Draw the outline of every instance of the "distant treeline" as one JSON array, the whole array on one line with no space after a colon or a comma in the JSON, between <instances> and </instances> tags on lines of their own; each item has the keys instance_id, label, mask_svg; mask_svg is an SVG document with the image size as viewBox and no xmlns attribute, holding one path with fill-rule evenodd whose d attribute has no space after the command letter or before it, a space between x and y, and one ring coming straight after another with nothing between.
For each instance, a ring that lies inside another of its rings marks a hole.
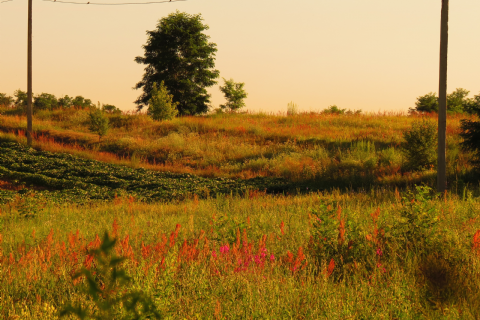
<instances>
[{"instance_id":1,"label":"distant treeline","mask_svg":"<svg viewBox=\"0 0 480 320\"><path fill-rule=\"evenodd\" d=\"M52 110L58 108L69 108L73 107L88 108L92 108L96 107L89 98L88 100L82 96L71 97L67 95L57 98L55 95L47 93L42 93L37 95L33 95L33 102L34 110ZM0 105L15 107L20 112L25 112L27 105L27 92L20 90L15 91L13 97L4 93L0 93ZM103 104L102 109L107 112L114 113L121 112L118 108L113 105L107 104Z\"/></svg>"}]
</instances>

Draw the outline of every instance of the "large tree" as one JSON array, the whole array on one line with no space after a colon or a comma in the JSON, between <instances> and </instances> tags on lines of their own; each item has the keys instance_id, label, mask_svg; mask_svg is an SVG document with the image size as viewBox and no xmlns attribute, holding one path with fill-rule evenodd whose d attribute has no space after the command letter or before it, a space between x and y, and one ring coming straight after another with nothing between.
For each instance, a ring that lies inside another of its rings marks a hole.
<instances>
[{"instance_id":1,"label":"large tree","mask_svg":"<svg viewBox=\"0 0 480 320\"><path fill-rule=\"evenodd\" d=\"M159 20L156 30L147 31L148 37L147 43L143 47L145 51L144 57L136 57L135 62L147 65L142 80L136 84L135 89L143 88L143 93L135 102L140 110L149 103L154 83L164 82L165 86L173 97L173 102L178 103L177 108L180 115L190 115L208 112L208 105L210 101L210 96L205 89L217 83L215 79L219 77L219 71L214 69L215 63L216 44L208 41L210 37L203 33L209 27L202 23L201 14L193 15L177 11Z\"/></svg>"}]
</instances>

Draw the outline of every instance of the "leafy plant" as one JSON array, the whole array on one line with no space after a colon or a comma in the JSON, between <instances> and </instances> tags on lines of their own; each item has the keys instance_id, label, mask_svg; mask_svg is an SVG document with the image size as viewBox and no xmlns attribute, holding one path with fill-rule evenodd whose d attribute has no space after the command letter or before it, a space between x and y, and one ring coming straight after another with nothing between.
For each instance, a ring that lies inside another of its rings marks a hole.
<instances>
[{"instance_id":1,"label":"leafy plant","mask_svg":"<svg viewBox=\"0 0 480 320\"><path fill-rule=\"evenodd\" d=\"M332 105L322 111L323 114L345 114L347 110L345 109L341 109L336 106L337 105Z\"/></svg>"},{"instance_id":2,"label":"leafy plant","mask_svg":"<svg viewBox=\"0 0 480 320\"><path fill-rule=\"evenodd\" d=\"M157 83L154 83L152 88L151 97L148 104L148 109L147 114L151 116L155 120L170 120L174 118L178 114L178 110L175 108L179 105L177 102L173 102L173 95L169 94L167 89L164 84L164 81L162 81L159 88L157 88Z\"/></svg>"},{"instance_id":3,"label":"leafy plant","mask_svg":"<svg viewBox=\"0 0 480 320\"><path fill-rule=\"evenodd\" d=\"M401 148L406 159L405 168L408 170L419 170L431 167L431 168L435 167L437 156L436 152L437 140L437 128L434 122L430 121L423 117L421 121L414 121L410 129L404 132L403 137L405 141Z\"/></svg>"},{"instance_id":4,"label":"leafy plant","mask_svg":"<svg viewBox=\"0 0 480 320\"><path fill-rule=\"evenodd\" d=\"M15 99L16 98L14 103L15 103L16 106L22 108L26 108L27 106L27 92L26 92L19 89L14 92Z\"/></svg>"},{"instance_id":5,"label":"leafy plant","mask_svg":"<svg viewBox=\"0 0 480 320\"><path fill-rule=\"evenodd\" d=\"M99 139L104 136L108 132L109 128L109 121L102 110L98 108L96 108L89 113L89 130L99 135Z\"/></svg>"},{"instance_id":6,"label":"leafy plant","mask_svg":"<svg viewBox=\"0 0 480 320\"><path fill-rule=\"evenodd\" d=\"M93 310L85 308L80 305L74 306L70 304L66 305L60 313L62 317L70 315L74 315L81 319L96 319L100 320L121 319L160 319L161 316L157 310L153 300L141 291L135 291L125 292L127 288L127 284L132 280L120 266L125 259L111 254L117 240L109 237L108 232L105 232L99 248L90 250L88 258L94 266L93 270L83 267L80 272L74 275L74 280L85 277L86 285L82 290L87 297L92 300L96 308Z\"/></svg>"},{"instance_id":7,"label":"leafy plant","mask_svg":"<svg viewBox=\"0 0 480 320\"><path fill-rule=\"evenodd\" d=\"M56 107L57 107L58 103L58 101L56 97L52 94L44 93L37 95L34 98L33 104L35 109L38 110L51 110Z\"/></svg>"},{"instance_id":8,"label":"leafy plant","mask_svg":"<svg viewBox=\"0 0 480 320\"><path fill-rule=\"evenodd\" d=\"M14 101L12 97L10 96L8 96L4 93L0 93L0 106L4 105L5 106L10 106L13 102Z\"/></svg>"},{"instance_id":9,"label":"leafy plant","mask_svg":"<svg viewBox=\"0 0 480 320\"><path fill-rule=\"evenodd\" d=\"M220 86L220 89L224 94L227 101L226 104L219 106L223 109L228 109L231 111L236 111L245 106L245 102L243 101L248 95L244 89L244 83L236 83L233 79L227 80L223 78L224 82L224 86Z\"/></svg>"}]
</instances>

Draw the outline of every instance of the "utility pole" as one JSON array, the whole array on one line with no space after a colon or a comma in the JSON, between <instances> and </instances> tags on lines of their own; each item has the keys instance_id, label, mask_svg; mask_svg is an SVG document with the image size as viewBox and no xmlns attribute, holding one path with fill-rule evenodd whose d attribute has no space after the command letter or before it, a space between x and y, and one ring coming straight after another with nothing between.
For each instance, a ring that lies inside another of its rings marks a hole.
<instances>
[{"instance_id":1,"label":"utility pole","mask_svg":"<svg viewBox=\"0 0 480 320\"><path fill-rule=\"evenodd\" d=\"M447 183L446 178L446 126L447 94L447 78L448 44L448 30L449 8L449 0L442 0L441 21L440 61L439 84L439 99L438 122L438 148L437 171L437 191L443 193L445 192Z\"/></svg>"},{"instance_id":2,"label":"utility pole","mask_svg":"<svg viewBox=\"0 0 480 320\"><path fill-rule=\"evenodd\" d=\"M32 0L28 0L28 48L27 77L27 142L28 146L32 146L32 135L33 131L32 120L33 116L32 99L32 43Z\"/></svg>"}]
</instances>

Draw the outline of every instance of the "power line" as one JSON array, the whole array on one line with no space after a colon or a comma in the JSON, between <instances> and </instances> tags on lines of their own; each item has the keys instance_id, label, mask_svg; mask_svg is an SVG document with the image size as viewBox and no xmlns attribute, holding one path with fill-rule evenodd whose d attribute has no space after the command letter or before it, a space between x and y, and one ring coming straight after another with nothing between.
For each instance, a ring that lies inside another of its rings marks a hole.
<instances>
[{"instance_id":1,"label":"power line","mask_svg":"<svg viewBox=\"0 0 480 320\"><path fill-rule=\"evenodd\" d=\"M0 3L10 2L14 0L3 0L5 1L1 1Z\"/></svg>"},{"instance_id":2,"label":"power line","mask_svg":"<svg viewBox=\"0 0 480 320\"><path fill-rule=\"evenodd\" d=\"M66 4L87 5L136 5L153 4L166 3L171 2L188 1L186 0L172 0L156 1L144 2L124 3L104 3L86 2L82 2L64 1L58 0L60 1L54 0L43 0L41 1L60 3ZM14 1L12 0L7 0L4 2L9 1Z\"/></svg>"}]
</instances>

